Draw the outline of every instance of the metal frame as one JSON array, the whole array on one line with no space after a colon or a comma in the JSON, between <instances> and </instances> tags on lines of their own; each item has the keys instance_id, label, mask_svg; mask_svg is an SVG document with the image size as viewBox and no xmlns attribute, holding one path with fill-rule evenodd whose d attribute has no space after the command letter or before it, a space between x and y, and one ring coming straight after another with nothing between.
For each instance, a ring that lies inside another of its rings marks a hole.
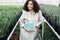
<instances>
[{"instance_id":1,"label":"metal frame","mask_svg":"<svg viewBox=\"0 0 60 40\"><path fill-rule=\"evenodd\" d=\"M19 20L18 20L12 31L8 37L7 40L9 40L13 33L17 26L19 22ZM19 17L19 19L20 19L20 18Z\"/></svg>"},{"instance_id":2,"label":"metal frame","mask_svg":"<svg viewBox=\"0 0 60 40\"><path fill-rule=\"evenodd\" d=\"M48 24L51 29L55 34L58 38L60 40L60 36L59 35L54 29L43 16L44 22L46 22Z\"/></svg>"},{"instance_id":3,"label":"metal frame","mask_svg":"<svg viewBox=\"0 0 60 40\"><path fill-rule=\"evenodd\" d=\"M60 40L60 36L58 34L48 22L43 16L43 18L42 29L42 37L43 39L44 27L44 22L46 22L49 26L51 29L59 39ZM15 29L19 22L19 20L18 20L12 31L8 37L7 40L9 40L13 33ZM19 17L19 19L20 19L20 18Z\"/></svg>"}]
</instances>

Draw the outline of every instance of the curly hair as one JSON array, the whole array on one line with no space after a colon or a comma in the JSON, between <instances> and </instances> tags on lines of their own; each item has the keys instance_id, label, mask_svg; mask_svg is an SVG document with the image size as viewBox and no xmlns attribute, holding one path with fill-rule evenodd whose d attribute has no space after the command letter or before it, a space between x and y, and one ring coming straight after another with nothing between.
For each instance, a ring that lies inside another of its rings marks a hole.
<instances>
[{"instance_id":1,"label":"curly hair","mask_svg":"<svg viewBox=\"0 0 60 40\"><path fill-rule=\"evenodd\" d=\"M39 12L40 8L38 4L35 0L27 0L23 8L23 10L28 11L29 11L28 7L27 6L29 1L32 1L33 3L33 8L34 12Z\"/></svg>"}]
</instances>

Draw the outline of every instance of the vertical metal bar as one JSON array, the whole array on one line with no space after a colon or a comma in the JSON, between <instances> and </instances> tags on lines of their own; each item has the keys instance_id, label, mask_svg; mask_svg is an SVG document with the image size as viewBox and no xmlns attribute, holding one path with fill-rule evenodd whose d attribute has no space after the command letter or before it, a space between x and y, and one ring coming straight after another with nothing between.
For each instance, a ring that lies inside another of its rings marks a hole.
<instances>
[{"instance_id":1,"label":"vertical metal bar","mask_svg":"<svg viewBox=\"0 0 60 40\"><path fill-rule=\"evenodd\" d=\"M42 28L42 38L43 40L44 29L44 19L43 17Z\"/></svg>"}]
</instances>

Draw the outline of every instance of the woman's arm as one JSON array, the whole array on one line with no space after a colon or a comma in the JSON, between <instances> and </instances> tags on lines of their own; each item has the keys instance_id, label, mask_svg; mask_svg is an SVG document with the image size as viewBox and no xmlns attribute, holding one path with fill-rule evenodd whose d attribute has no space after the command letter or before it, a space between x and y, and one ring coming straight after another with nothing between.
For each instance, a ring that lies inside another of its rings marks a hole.
<instances>
[{"instance_id":1,"label":"woman's arm","mask_svg":"<svg viewBox=\"0 0 60 40\"><path fill-rule=\"evenodd\" d=\"M38 27L39 27L39 26L43 21L42 17L42 13L40 9L38 16L38 21L35 26Z\"/></svg>"}]
</instances>

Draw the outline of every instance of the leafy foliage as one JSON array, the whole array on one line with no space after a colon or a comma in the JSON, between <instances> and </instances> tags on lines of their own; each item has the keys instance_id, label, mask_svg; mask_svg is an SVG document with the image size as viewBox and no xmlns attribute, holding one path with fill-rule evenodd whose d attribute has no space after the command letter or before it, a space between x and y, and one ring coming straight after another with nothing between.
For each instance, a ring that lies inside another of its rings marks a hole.
<instances>
[{"instance_id":1,"label":"leafy foliage","mask_svg":"<svg viewBox=\"0 0 60 40\"><path fill-rule=\"evenodd\" d=\"M18 16L20 14L21 8L20 6L14 6L8 5L10 6L5 5L1 5L0 8L0 37L1 39L2 35L6 35L6 31L7 32L10 25L14 23L13 22Z\"/></svg>"},{"instance_id":2,"label":"leafy foliage","mask_svg":"<svg viewBox=\"0 0 60 40\"><path fill-rule=\"evenodd\" d=\"M43 15L52 26L59 35L60 35L60 7L58 6L45 5L40 7L42 8L41 9L43 13Z\"/></svg>"},{"instance_id":3,"label":"leafy foliage","mask_svg":"<svg viewBox=\"0 0 60 40\"><path fill-rule=\"evenodd\" d=\"M4 5L0 5L0 38L4 37L6 35L6 31L8 31L8 28L12 26L9 25L13 24L13 21L17 18L20 13L22 9L22 7L20 6L14 6L8 5L10 6ZM47 20L51 25L52 23L52 26L56 28L55 26L57 25L58 28L57 29L60 28L60 24L59 26L60 22L60 15L59 17L60 13L60 8L56 6L52 6L44 5L45 6L41 6L41 9L43 13L43 15ZM44 32L44 36L43 40L58 40L58 38L56 36L45 22ZM14 31L19 33L19 29L20 30L18 25L16 29L16 30ZM54 25L55 22L56 25ZM59 30L60 30L60 29L59 29Z\"/></svg>"},{"instance_id":4,"label":"leafy foliage","mask_svg":"<svg viewBox=\"0 0 60 40\"><path fill-rule=\"evenodd\" d=\"M44 23L44 31L43 36L43 40L59 40L57 37L50 28L47 23Z\"/></svg>"}]
</instances>

